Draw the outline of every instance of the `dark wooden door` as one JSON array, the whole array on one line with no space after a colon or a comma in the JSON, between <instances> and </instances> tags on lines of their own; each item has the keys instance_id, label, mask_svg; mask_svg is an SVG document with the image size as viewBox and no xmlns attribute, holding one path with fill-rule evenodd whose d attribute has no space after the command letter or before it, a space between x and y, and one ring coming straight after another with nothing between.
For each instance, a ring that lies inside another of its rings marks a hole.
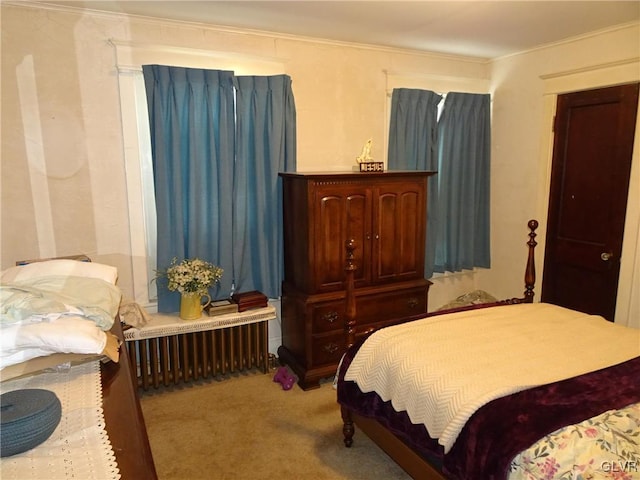
<instances>
[{"instance_id":1,"label":"dark wooden door","mask_svg":"<svg viewBox=\"0 0 640 480\"><path fill-rule=\"evenodd\" d=\"M631 164L638 100L638 83L559 95L557 107L543 281L541 300L592 314L600 314L612 322L614 318Z\"/></svg>"}]
</instances>

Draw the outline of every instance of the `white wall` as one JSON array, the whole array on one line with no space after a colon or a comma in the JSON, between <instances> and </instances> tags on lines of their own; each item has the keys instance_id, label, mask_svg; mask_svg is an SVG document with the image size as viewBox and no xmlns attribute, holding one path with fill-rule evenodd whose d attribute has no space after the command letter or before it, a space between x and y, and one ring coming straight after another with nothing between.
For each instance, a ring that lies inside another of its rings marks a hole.
<instances>
[{"instance_id":1,"label":"white wall","mask_svg":"<svg viewBox=\"0 0 640 480\"><path fill-rule=\"evenodd\" d=\"M218 52L227 56L246 56L282 64L292 78L298 118L298 170L349 170L366 139L374 138L374 157L383 158L383 140L385 136L386 71L406 71L446 76L487 78L488 66L480 60L411 53L396 50L360 48L327 42L322 43L258 35L237 31L223 31L196 25L144 20L118 15L84 14L69 10L12 5L2 3L2 83L3 87L2 198L2 268L17 259L82 252L97 260L118 265L122 288L129 289L132 265L141 260L132 258L128 227L127 199L116 51L110 40L160 48Z\"/></svg>"},{"instance_id":2,"label":"white wall","mask_svg":"<svg viewBox=\"0 0 640 480\"><path fill-rule=\"evenodd\" d=\"M494 92L493 104L492 147L492 270L478 272L478 285L490 285L499 297L507 296L522 279L522 274L508 266L518 265L527 239L525 226L528 219L535 218L540 222L537 252L537 285L541 286L553 142L552 127L557 94L624 83L640 81L640 27L636 24L595 36L493 61L491 79ZM640 136L636 133L623 251L616 318L616 322L640 327L640 279L633 277L639 249L640 189L640 168L639 164ZM521 250L513 248L513 241L523 243Z\"/></svg>"},{"instance_id":3,"label":"white wall","mask_svg":"<svg viewBox=\"0 0 640 480\"><path fill-rule=\"evenodd\" d=\"M214 29L201 25L154 21L117 15L91 14L61 9L48 9L2 3L2 26L1 265L4 269L18 259L84 253L99 261L117 266L124 295L132 292L132 270L145 264L131 245L120 101L115 49L109 41L215 52L281 63L292 78L298 117L298 170L350 170L365 140L374 138L373 158L385 159L388 76L448 80L453 84L489 83L494 91L493 112L492 225L493 269L435 280L429 299L432 309L478 286L500 297L518 295L521 291L527 219L535 217L543 222L540 231L544 233L548 115L550 94L545 95L545 81L540 77L639 56L638 25L584 39L498 60L490 64L483 60L316 41L300 38L259 35L243 31ZM624 241L637 253L637 241Z\"/></svg>"}]
</instances>

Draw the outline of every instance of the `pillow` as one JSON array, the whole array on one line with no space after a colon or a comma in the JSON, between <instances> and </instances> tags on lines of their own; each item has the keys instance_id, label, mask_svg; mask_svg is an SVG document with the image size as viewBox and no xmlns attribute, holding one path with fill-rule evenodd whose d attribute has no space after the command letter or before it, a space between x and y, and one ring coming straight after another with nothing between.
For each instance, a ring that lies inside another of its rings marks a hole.
<instances>
[{"instance_id":1,"label":"pillow","mask_svg":"<svg viewBox=\"0 0 640 480\"><path fill-rule=\"evenodd\" d=\"M113 266L92 262L88 262L65 259L58 259L32 263L24 265L11 267L1 272L0 277L0 283L4 284L36 278L50 276L74 276L96 278L101 279L115 286L117 278L117 268Z\"/></svg>"},{"instance_id":2,"label":"pillow","mask_svg":"<svg viewBox=\"0 0 640 480\"><path fill-rule=\"evenodd\" d=\"M13 325L2 329L2 334L0 338L0 369L38 357L59 353L101 354L107 343L107 334L92 322L81 317L61 317L52 321L45 321L19 325Z\"/></svg>"}]
</instances>

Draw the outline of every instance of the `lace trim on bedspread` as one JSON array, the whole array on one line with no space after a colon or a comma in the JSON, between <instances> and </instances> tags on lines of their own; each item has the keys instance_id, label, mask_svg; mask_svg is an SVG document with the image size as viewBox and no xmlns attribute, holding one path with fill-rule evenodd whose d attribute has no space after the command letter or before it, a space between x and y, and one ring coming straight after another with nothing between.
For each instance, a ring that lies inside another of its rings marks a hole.
<instances>
[{"instance_id":1,"label":"lace trim on bedspread","mask_svg":"<svg viewBox=\"0 0 640 480\"><path fill-rule=\"evenodd\" d=\"M14 479L67 479L71 478L98 479L119 479L120 475L114 453L106 431L102 405L102 392L99 360L87 363L66 367L59 367L56 371L15 379L2 383L1 390L5 392L27 388L39 388L53 391L59 398L62 408L60 424L47 440L32 450L13 456L0 459L0 471L3 480Z\"/></svg>"}]
</instances>

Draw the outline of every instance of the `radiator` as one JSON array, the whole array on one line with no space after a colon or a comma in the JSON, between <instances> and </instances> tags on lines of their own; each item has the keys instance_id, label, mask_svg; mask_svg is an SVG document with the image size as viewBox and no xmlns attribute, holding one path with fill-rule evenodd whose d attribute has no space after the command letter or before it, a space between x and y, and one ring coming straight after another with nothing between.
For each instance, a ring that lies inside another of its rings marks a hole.
<instances>
[{"instance_id":1,"label":"radiator","mask_svg":"<svg viewBox=\"0 0 640 480\"><path fill-rule=\"evenodd\" d=\"M177 384L229 375L233 373L258 369L264 373L268 373L269 363L267 320L232 326L210 330L190 332L149 338L127 339L128 357L133 370L137 372L137 386L147 391L150 387L170 386Z\"/></svg>"}]
</instances>

